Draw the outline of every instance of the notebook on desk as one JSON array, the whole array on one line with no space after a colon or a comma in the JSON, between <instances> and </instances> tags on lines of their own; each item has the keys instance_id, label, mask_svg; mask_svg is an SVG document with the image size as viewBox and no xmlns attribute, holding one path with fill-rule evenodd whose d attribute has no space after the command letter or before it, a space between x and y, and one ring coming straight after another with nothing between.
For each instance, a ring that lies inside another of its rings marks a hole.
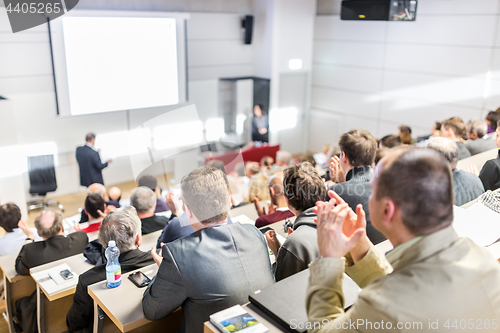
<instances>
[{"instance_id":1,"label":"notebook on desk","mask_svg":"<svg viewBox=\"0 0 500 333\"><path fill-rule=\"evenodd\" d=\"M307 331L306 324L308 320L305 306L306 292L309 276L309 268L264 289L256 294L250 295L249 298L250 302L280 324L285 329L290 332L297 332L302 333ZM360 289L356 283L344 273L344 278L343 289L346 309L352 305L357 299Z\"/></svg>"}]
</instances>

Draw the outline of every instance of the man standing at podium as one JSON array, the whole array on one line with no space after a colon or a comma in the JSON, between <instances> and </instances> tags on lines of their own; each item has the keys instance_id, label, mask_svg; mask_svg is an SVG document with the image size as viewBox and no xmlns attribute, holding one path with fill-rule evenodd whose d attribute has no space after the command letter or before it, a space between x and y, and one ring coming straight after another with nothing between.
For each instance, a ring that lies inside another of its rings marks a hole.
<instances>
[{"instance_id":1,"label":"man standing at podium","mask_svg":"<svg viewBox=\"0 0 500 333\"><path fill-rule=\"evenodd\" d=\"M102 170L107 167L111 160L109 160L102 164L99 153L94 147L96 137L94 133L88 133L86 136L86 144L77 148L76 153L76 158L78 162L80 171L80 181L81 185L87 187L94 183L99 183L104 185L102 173Z\"/></svg>"}]
</instances>

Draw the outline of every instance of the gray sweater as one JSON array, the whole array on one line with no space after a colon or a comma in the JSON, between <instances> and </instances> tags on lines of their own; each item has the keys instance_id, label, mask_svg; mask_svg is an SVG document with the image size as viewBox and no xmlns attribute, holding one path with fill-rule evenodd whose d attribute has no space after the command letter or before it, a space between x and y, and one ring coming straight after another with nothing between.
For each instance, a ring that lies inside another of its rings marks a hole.
<instances>
[{"instance_id":1,"label":"gray sweater","mask_svg":"<svg viewBox=\"0 0 500 333\"><path fill-rule=\"evenodd\" d=\"M453 172L454 194L455 198L455 205L460 206L478 198L482 194L484 193L484 188L482 183L480 179L475 175L469 172L461 170L454 169Z\"/></svg>"}]
</instances>

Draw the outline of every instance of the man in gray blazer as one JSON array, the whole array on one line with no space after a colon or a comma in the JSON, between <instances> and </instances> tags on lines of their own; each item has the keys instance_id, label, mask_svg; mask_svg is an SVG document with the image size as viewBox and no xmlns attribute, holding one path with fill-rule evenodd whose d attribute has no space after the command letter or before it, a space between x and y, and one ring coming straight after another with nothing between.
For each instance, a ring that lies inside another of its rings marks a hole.
<instances>
[{"instance_id":1,"label":"man in gray blazer","mask_svg":"<svg viewBox=\"0 0 500 333\"><path fill-rule=\"evenodd\" d=\"M142 304L145 317L150 320L158 320L167 316L182 305L183 322L179 332L203 332L203 323L208 320L210 315L234 305L246 303L249 295L274 283L271 265L265 239L259 230L252 225L236 223L228 225L226 221L230 203L228 188L222 171L211 167L200 167L184 177L181 183L182 196L187 217L195 232L190 235L163 246L159 256L153 249L152 254L159 267L158 273L145 291Z\"/></svg>"},{"instance_id":2,"label":"man in gray blazer","mask_svg":"<svg viewBox=\"0 0 500 333\"><path fill-rule=\"evenodd\" d=\"M466 148L470 151L471 155L475 155L486 151L491 150L496 148L496 144L495 140L487 134L487 123L483 120L477 119L473 119L468 122L467 127L467 137L468 139L465 144Z\"/></svg>"}]
</instances>

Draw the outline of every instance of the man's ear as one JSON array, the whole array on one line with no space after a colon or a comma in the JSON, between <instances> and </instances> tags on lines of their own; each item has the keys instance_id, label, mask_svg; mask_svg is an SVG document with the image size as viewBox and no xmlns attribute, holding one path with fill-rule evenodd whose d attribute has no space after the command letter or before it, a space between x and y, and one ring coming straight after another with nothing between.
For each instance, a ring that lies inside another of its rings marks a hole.
<instances>
[{"instance_id":1,"label":"man's ear","mask_svg":"<svg viewBox=\"0 0 500 333\"><path fill-rule=\"evenodd\" d=\"M270 192L270 196L273 197L275 196L275 191L272 185L269 189Z\"/></svg>"},{"instance_id":2,"label":"man's ear","mask_svg":"<svg viewBox=\"0 0 500 333\"><path fill-rule=\"evenodd\" d=\"M397 211L397 207L393 201L389 199L385 199L384 202L384 215L382 223L383 223L386 228L391 226L394 217Z\"/></svg>"},{"instance_id":3,"label":"man's ear","mask_svg":"<svg viewBox=\"0 0 500 333\"><path fill-rule=\"evenodd\" d=\"M140 246L142 242L142 236L140 232L136 237L135 241L135 245L136 247L140 247Z\"/></svg>"}]
</instances>

